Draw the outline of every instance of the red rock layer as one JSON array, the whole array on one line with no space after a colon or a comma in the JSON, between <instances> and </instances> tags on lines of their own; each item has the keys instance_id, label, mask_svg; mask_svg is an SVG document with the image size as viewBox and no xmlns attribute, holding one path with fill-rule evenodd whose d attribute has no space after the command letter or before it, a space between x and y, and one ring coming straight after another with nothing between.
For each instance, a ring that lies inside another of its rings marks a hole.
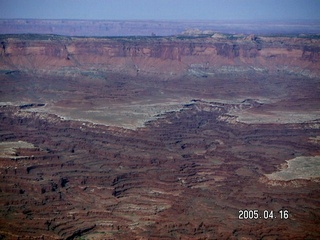
<instances>
[{"instance_id":1,"label":"red rock layer","mask_svg":"<svg viewBox=\"0 0 320 240\"><path fill-rule=\"evenodd\" d=\"M265 113L286 111L307 114L309 110L315 112L319 110L319 77L319 59L318 40L305 38L245 38L239 39L193 38L69 38L53 36L2 37L0 63L1 98L0 117L0 142L25 141L34 145L32 149L17 149L16 156L0 158L0 239L74 239L81 236L94 239L320 239L319 182L311 180L271 183L264 176L275 171L287 160L299 156L320 156L318 137L320 133L318 120L287 124L276 123L260 124L247 124L236 121L230 110L250 108L252 112ZM120 128L95 125L87 122L63 120L55 115L32 111L46 103L57 103L58 107L68 106L69 102L87 109L96 102L107 104L128 104L134 101L147 101L160 95L172 99L181 97L191 99L180 111L166 113L134 131ZM273 211L276 218L239 220L240 209ZM288 219L280 219L280 209L289 210ZM25 102L20 106L13 106L3 102ZM200 99L219 99L214 101Z\"/></svg>"},{"instance_id":2,"label":"red rock layer","mask_svg":"<svg viewBox=\"0 0 320 240\"><path fill-rule=\"evenodd\" d=\"M277 37L234 36L206 37L169 37L165 38L145 37L137 38L133 37L121 38L72 38L47 35L45 36L26 35L22 38L3 36L1 40L0 69L7 70L21 70L42 71L85 69L96 69L120 72L126 72L132 74L157 74L170 76L191 73L205 75L209 74L228 73L258 72L273 73L279 71L293 74L318 75L320 67L320 40L306 37L295 38Z\"/></svg>"},{"instance_id":3,"label":"red rock layer","mask_svg":"<svg viewBox=\"0 0 320 240\"><path fill-rule=\"evenodd\" d=\"M281 125L271 124L251 125L225 122L220 119L231 105L197 101L178 112L167 113L164 118L150 122L146 127L136 131L132 131L68 121L62 121L52 115L22 112L12 107L3 107L1 114L1 129L7 129L1 132L0 141L24 140L35 144L39 153L30 158L17 160L1 159L0 235L13 239L23 238L36 239L72 239L79 235L89 236L98 239L177 239L181 237L188 239L261 239L319 238L319 185L315 182L293 186L269 185L260 180L263 174L275 171L280 163L296 154L320 154L318 145L307 140L311 136L320 134L319 129L310 129L307 124L293 124ZM239 220L239 209L259 209L261 215L264 210L273 211L277 219ZM280 219L278 211L282 209L289 210L289 219Z\"/></svg>"}]
</instances>

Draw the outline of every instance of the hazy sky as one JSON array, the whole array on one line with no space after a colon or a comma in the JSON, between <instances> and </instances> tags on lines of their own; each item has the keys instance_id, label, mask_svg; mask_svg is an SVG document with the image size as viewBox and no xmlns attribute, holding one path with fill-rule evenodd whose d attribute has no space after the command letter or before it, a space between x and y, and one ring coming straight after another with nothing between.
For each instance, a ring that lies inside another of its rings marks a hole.
<instances>
[{"instance_id":1,"label":"hazy sky","mask_svg":"<svg viewBox=\"0 0 320 240\"><path fill-rule=\"evenodd\" d=\"M54 19L102 19L113 20L136 19L147 20L145 19L164 20L230 20L234 19L245 20L251 20L256 19L269 20L315 19L320 20L320 0L0 0L0 18L31 18Z\"/></svg>"}]
</instances>

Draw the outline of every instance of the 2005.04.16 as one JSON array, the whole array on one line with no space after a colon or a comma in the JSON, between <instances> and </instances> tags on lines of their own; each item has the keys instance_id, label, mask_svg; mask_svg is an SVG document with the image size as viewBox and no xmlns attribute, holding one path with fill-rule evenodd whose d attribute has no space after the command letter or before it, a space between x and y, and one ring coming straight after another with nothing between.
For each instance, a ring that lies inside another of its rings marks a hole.
<instances>
[{"instance_id":1,"label":"2005.04.16","mask_svg":"<svg viewBox=\"0 0 320 240\"><path fill-rule=\"evenodd\" d=\"M254 210L250 210L244 209L246 210L239 210L239 213L238 218L242 220L243 219L274 219L278 218L283 219L288 219L289 217L289 211L284 209L282 209L275 213L273 210L266 210L260 211L256 209Z\"/></svg>"}]
</instances>

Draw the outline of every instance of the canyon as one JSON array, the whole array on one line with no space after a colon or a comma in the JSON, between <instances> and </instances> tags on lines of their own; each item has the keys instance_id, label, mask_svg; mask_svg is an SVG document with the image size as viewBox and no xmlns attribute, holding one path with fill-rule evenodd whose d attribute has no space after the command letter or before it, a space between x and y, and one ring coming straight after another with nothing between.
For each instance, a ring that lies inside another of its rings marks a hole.
<instances>
[{"instance_id":1,"label":"canyon","mask_svg":"<svg viewBox=\"0 0 320 240\"><path fill-rule=\"evenodd\" d=\"M0 239L316 239L320 237L320 192L319 187L320 173L320 39L318 35L277 36L211 33L201 32L197 35L114 37L78 37L51 35L21 34L0 35L0 66ZM259 210L258 218L240 219L240 210ZM284 216L278 211L288 211L288 217ZM274 213L265 217L264 211Z\"/></svg>"}]
</instances>

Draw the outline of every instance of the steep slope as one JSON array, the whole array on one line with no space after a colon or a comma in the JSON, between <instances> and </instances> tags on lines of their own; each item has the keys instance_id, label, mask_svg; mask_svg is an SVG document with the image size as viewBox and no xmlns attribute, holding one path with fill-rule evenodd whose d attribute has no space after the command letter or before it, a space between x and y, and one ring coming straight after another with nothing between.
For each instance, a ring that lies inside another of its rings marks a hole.
<instances>
[{"instance_id":1,"label":"steep slope","mask_svg":"<svg viewBox=\"0 0 320 240\"><path fill-rule=\"evenodd\" d=\"M186 36L161 38L153 37L101 38L75 38L52 36L23 35L25 37L1 36L1 54L0 69L7 70L54 71L66 71L96 69L107 71L125 72L132 75L143 74L174 76L180 76L188 73L203 76L225 73L229 74L258 73L275 73L279 71L292 74L313 75L319 75L320 63L320 40L307 37L261 37L237 35L226 35L216 34L212 36L190 37Z\"/></svg>"},{"instance_id":2,"label":"steep slope","mask_svg":"<svg viewBox=\"0 0 320 240\"><path fill-rule=\"evenodd\" d=\"M319 239L320 209L319 199L320 113L319 39L310 37L265 37L222 35L190 37L185 36L162 38L76 38L47 35L1 36L0 82L0 239L277 239ZM252 215L258 209L258 217Z\"/></svg>"}]
</instances>

